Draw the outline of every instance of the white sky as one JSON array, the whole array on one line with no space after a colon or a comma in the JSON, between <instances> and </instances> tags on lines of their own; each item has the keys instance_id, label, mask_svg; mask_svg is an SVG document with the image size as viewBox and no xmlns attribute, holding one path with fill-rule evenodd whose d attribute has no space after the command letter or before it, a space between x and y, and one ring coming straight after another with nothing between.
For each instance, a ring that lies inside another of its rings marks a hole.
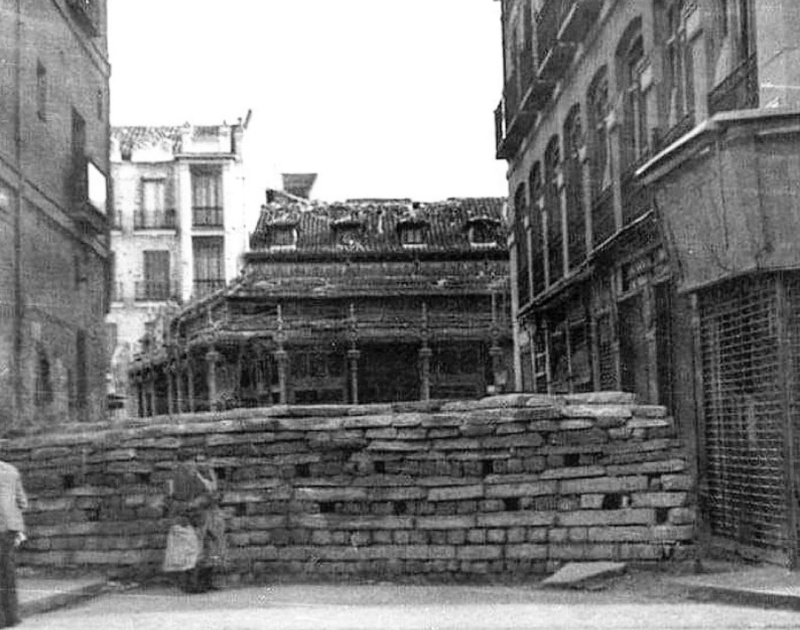
<instances>
[{"instance_id":1,"label":"white sky","mask_svg":"<svg viewBox=\"0 0 800 630\"><path fill-rule=\"evenodd\" d=\"M332 201L356 197L409 197L422 201L464 196L505 196L505 163L494 159L493 111L501 97L502 59L499 3L492 0L189 0L108 0L111 78L111 120L114 125L233 122L252 108L253 114L246 142L250 191L257 211L266 185L279 186L279 172L318 172L313 197Z\"/></svg>"}]
</instances>

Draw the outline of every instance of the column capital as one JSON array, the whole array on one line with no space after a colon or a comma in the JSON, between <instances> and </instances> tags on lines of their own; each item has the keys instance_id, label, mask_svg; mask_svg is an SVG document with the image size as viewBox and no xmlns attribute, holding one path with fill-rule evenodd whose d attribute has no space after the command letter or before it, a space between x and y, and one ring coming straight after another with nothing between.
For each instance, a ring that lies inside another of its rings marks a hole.
<instances>
[{"instance_id":1,"label":"column capital","mask_svg":"<svg viewBox=\"0 0 800 630\"><path fill-rule=\"evenodd\" d=\"M216 351L217 350L213 349L209 349L205 356L206 361L210 363L216 363L221 357L220 353Z\"/></svg>"}]
</instances>

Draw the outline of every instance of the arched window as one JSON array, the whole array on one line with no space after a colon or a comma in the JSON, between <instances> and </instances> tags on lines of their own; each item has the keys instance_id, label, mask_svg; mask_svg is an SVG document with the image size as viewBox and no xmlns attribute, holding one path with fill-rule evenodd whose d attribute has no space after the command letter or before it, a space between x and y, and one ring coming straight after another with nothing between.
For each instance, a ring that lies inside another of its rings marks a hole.
<instances>
[{"instance_id":1,"label":"arched window","mask_svg":"<svg viewBox=\"0 0 800 630\"><path fill-rule=\"evenodd\" d=\"M641 83L641 76L645 66L645 58L644 39L641 32L641 19L637 18L628 26L617 49L617 57L619 88L624 100L624 108L621 127L621 145L622 173L626 172L632 168L646 155L648 150L646 102Z\"/></svg>"},{"instance_id":2,"label":"arched window","mask_svg":"<svg viewBox=\"0 0 800 630\"><path fill-rule=\"evenodd\" d=\"M598 71L590 85L587 96L589 151L592 193L592 201L596 199L611 186L611 166L609 156L607 126L606 119L610 111L608 72L604 66Z\"/></svg>"},{"instance_id":3,"label":"arched window","mask_svg":"<svg viewBox=\"0 0 800 630\"><path fill-rule=\"evenodd\" d=\"M563 276L563 241L562 218L558 177L558 170L560 166L560 149L558 136L553 136L545 149L544 166L544 201L547 220L547 254L549 269L549 283L554 283Z\"/></svg>"},{"instance_id":4,"label":"arched window","mask_svg":"<svg viewBox=\"0 0 800 630\"><path fill-rule=\"evenodd\" d=\"M687 120L691 120L695 108L694 91L693 61L690 47L687 42L686 27L686 12L684 0L657 0L656 13L658 19L656 32L662 34L660 43L663 50L663 95L666 107L666 131Z\"/></svg>"},{"instance_id":5,"label":"arched window","mask_svg":"<svg viewBox=\"0 0 800 630\"><path fill-rule=\"evenodd\" d=\"M546 289L545 278L545 245L543 225L544 223L542 214L543 210L542 198L543 192L543 186L541 162L537 161L531 169L529 177L530 205L531 264L531 270L533 290L534 295L538 295Z\"/></svg>"},{"instance_id":6,"label":"arched window","mask_svg":"<svg viewBox=\"0 0 800 630\"><path fill-rule=\"evenodd\" d=\"M564 177L566 202L568 250L568 260L569 268L573 269L582 263L586 257L586 227L584 199L582 152L584 145L584 137L580 106L576 105L570 110L564 125Z\"/></svg>"},{"instance_id":7,"label":"arched window","mask_svg":"<svg viewBox=\"0 0 800 630\"><path fill-rule=\"evenodd\" d=\"M517 188L514 198L514 221L517 261L517 286L520 306L526 304L530 299L530 262L527 230L525 226L525 216L527 212L527 205L525 184L521 183Z\"/></svg>"}]
</instances>

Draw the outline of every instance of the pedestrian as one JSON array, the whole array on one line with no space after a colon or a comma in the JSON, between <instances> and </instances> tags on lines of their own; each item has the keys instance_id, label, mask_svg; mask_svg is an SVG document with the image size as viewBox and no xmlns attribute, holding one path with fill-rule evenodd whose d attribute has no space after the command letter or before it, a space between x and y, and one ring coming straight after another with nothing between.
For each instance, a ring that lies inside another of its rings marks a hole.
<instances>
[{"instance_id":1,"label":"pedestrian","mask_svg":"<svg viewBox=\"0 0 800 630\"><path fill-rule=\"evenodd\" d=\"M227 557L224 516L219 505L219 495L218 480L214 469L206 460L205 455L200 454L195 458L183 462L176 468L171 485L171 513L175 521L171 533L180 533L185 536L187 529L191 528L189 536L194 536L196 543L196 553L180 568L178 584L183 591L193 593L201 593L216 589L214 582L214 571L225 564ZM170 557L169 540L166 559Z\"/></svg>"},{"instance_id":2,"label":"pedestrian","mask_svg":"<svg viewBox=\"0 0 800 630\"><path fill-rule=\"evenodd\" d=\"M24 538L24 522L22 513L27 507L27 500L18 470L10 464L0 460L0 628L15 626L22 622L19 616L16 586L15 555L18 546Z\"/></svg>"}]
</instances>

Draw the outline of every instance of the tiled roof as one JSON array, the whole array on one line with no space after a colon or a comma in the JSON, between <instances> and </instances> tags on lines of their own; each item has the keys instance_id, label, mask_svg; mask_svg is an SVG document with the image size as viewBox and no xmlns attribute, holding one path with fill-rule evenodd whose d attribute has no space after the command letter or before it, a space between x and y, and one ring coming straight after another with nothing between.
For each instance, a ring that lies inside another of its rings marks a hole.
<instances>
[{"instance_id":1,"label":"tiled roof","mask_svg":"<svg viewBox=\"0 0 800 630\"><path fill-rule=\"evenodd\" d=\"M160 145L165 142L176 152L180 151L181 137L181 126L122 126L120 127L112 127L111 132L112 139L118 142L122 152L129 150Z\"/></svg>"},{"instance_id":2,"label":"tiled roof","mask_svg":"<svg viewBox=\"0 0 800 630\"><path fill-rule=\"evenodd\" d=\"M505 250L505 223L503 215L504 198L452 198L441 202L425 203L406 202L398 200L358 200L339 203L325 203L314 201L291 201L276 195L272 202L262 207L261 215L251 239L251 248L256 251L269 251L271 236L277 228L297 228L296 253L344 252L349 251L380 252L404 251L400 233L404 225L422 227L424 231L423 244L414 246L414 250L435 251L468 250L474 247L470 244L468 229L472 221L483 220L495 227L497 232L496 247ZM336 228L346 228L345 233Z\"/></svg>"}]
</instances>

